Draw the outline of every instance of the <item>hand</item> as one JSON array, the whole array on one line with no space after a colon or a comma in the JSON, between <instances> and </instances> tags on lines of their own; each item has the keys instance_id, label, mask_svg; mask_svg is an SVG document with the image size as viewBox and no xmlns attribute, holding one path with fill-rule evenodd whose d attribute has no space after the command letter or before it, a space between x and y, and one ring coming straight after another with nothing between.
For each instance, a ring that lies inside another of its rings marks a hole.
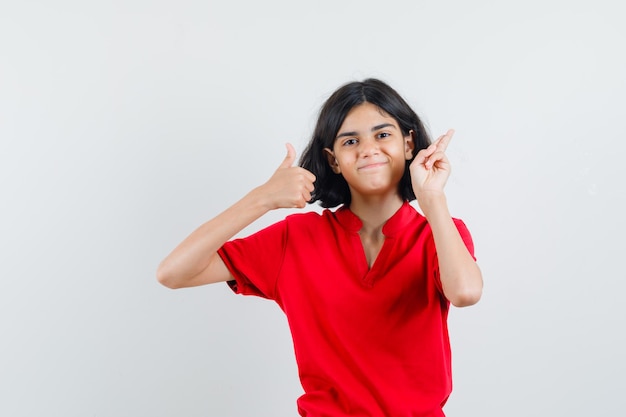
<instances>
[{"instance_id":1,"label":"hand","mask_svg":"<svg viewBox=\"0 0 626 417\"><path fill-rule=\"evenodd\" d=\"M314 189L313 183L316 179L315 175L306 169L296 166L292 166L296 158L296 151L290 143L286 143L287 155L269 180L259 188L262 198L267 199L269 208L271 209L284 208L303 208L311 198L311 193Z\"/></svg>"},{"instance_id":2,"label":"hand","mask_svg":"<svg viewBox=\"0 0 626 417\"><path fill-rule=\"evenodd\" d=\"M426 194L443 194L443 190L451 171L451 166L445 152L454 133L454 129L450 129L445 134L441 136L427 148L420 151L416 156L410 166L410 170L413 190L419 201L419 196Z\"/></svg>"}]
</instances>

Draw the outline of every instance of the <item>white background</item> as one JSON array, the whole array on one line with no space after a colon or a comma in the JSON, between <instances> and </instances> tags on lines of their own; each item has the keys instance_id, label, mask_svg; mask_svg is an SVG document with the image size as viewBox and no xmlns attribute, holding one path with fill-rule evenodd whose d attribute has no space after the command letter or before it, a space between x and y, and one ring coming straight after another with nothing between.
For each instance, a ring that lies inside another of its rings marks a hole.
<instances>
[{"instance_id":1,"label":"white background","mask_svg":"<svg viewBox=\"0 0 626 417\"><path fill-rule=\"evenodd\" d=\"M485 280L484 298L474 307L452 310L450 318L455 387L446 409L448 416L569 416L620 415L626 406L625 389L624 234L626 31L618 1L288 1L29 1L1 1L0 12L0 416L34 416L296 416L295 400L301 393L286 321L275 303L232 294L225 284L173 291L158 285L154 274L159 261L191 231L267 179L284 156L284 142L291 141L300 152L309 139L320 105L341 83L377 76L396 88L423 118L434 137L453 127L457 132L448 150L454 169L447 188L452 214L463 219L472 232ZM284 216L287 210L268 215L241 234L247 234Z\"/></svg>"}]
</instances>

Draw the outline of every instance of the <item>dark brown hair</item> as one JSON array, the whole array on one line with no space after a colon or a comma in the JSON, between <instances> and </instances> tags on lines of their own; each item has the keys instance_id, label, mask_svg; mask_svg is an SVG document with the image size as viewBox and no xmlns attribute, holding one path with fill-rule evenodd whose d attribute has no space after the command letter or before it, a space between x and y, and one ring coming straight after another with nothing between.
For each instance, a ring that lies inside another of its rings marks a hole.
<instances>
[{"instance_id":1,"label":"dark brown hair","mask_svg":"<svg viewBox=\"0 0 626 417\"><path fill-rule=\"evenodd\" d=\"M349 186L341 174L334 173L331 168L324 152L324 148L332 148L338 131L347 115L352 108L366 102L373 104L395 119L405 137L413 130L414 149L412 158L406 162L404 174L399 183L399 193L404 200L411 201L415 199L409 171L409 165L420 150L429 146L431 142L428 133L420 119L407 103L395 90L385 83L377 79L370 78L360 82L351 82L342 86L333 93L322 106L312 138L300 158L300 166L310 171L316 176L315 189L312 194L311 203L318 201L321 206L328 208L337 206L341 204L349 205L351 201Z\"/></svg>"}]
</instances>

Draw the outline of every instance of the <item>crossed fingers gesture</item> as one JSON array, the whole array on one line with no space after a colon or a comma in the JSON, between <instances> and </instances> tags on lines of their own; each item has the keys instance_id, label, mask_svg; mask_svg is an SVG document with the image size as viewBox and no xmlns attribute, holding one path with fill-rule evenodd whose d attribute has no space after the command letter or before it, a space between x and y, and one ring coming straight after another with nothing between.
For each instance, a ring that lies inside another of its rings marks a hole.
<instances>
[{"instance_id":1,"label":"crossed fingers gesture","mask_svg":"<svg viewBox=\"0 0 626 417\"><path fill-rule=\"evenodd\" d=\"M451 167L445 152L454 134L454 130L450 129L436 140L428 147L419 151L410 166L410 170L413 189L417 197L425 193L443 193L443 190L451 171Z\"/></svg>"}]
</instances>

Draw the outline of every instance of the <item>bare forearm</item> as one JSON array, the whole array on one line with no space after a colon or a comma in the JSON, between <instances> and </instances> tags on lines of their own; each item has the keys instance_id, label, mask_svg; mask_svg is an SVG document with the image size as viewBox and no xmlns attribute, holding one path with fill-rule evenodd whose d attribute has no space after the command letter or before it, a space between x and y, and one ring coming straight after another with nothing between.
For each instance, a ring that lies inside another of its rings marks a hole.
<instances>
[{"instance_id":1,"label":"bare forearm","mask_svg":"<svg viewBox=\"0 0 626 417\"><path fill-rule=\"evenodd\" d=\"M259 190L255 189L226 210L211 220L203 224L194 231L173 250L161 263L158 268L157 275L159 281L168 287L175 288L197 285L226 280L228 276L222 276L225 270L221 269L222 274L218 273L207 276L209 267L212 262L217 262L217 251L225 242L266 213L269 209L265 203Z\"/></svg>"},{"instance_id":2,"label":"bare forearm","mask_svg":"<svg viewBox=\"0 0 626 417\"><path fill-rule=\"evenodd\" d=\"M437 195L422 196L418 202L428 220L432 230L438 257L440 276L444 293L453 305L461 307L475 304L481 298L483 284L482 275L478 266L467 249L449 212L445 195Z\"/></svg>"},{"instance_id":3,"label":"bare forearm","mask_svg":"<svg viewBox=\"0 0 626 417\"><path fill-rule=\"evenodd\" d=\"M287 155L269 180L262 185L254 189L243 198L213 219L202 225L192 233L171 252L160 264L157 271L157 279L167 287L176 288L200 285L228 280L232 278L230 273L217 253L218 249L229 239L269 211L278 208L303 208L311 198L311 193L314 189L315 176L310 172L300 167L292 166L296 157L295 150L291 144L287 144Z\"/></svg>"}]
</instances>

